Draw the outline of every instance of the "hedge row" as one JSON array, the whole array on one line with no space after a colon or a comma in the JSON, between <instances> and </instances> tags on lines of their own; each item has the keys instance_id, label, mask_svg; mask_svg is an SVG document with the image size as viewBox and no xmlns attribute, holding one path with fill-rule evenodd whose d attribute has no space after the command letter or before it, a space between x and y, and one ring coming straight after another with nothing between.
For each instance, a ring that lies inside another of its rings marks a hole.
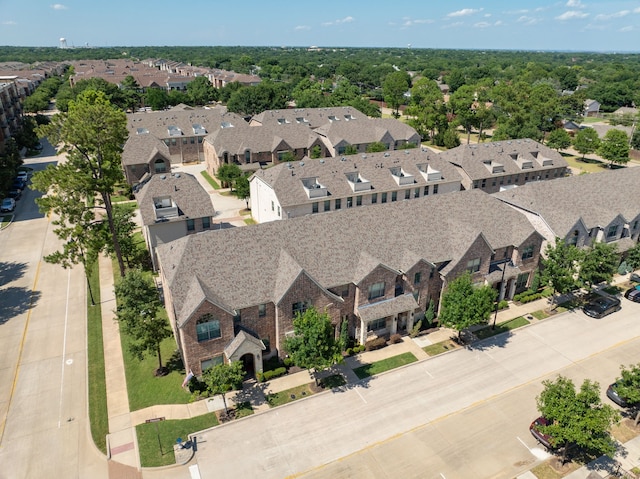
<instances>
[{"instance_id":1,"label":"hedge row","mask_svg":"<svg viewBox=\"0 0 640 479\"><path fill-rule=\"evenodd\" d=\"M284 367L280 367L275 369L257 373L257 378L259 382L262 382L285 375L287 373L287 369Z\"/></svg>"}]
</instances>

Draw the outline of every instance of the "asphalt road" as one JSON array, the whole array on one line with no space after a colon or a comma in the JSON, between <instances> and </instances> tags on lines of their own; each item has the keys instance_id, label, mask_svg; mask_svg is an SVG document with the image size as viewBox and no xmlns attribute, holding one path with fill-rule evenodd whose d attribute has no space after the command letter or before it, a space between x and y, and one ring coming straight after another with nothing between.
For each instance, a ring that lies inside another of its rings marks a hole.
<instances>
[{"instance_id":1,"label":"asphalt road","mask_svg":"<svg viewBox=\"0 0 640 479\"><path fill-rule=\"evenodd\" d=\"M351 389L308 398L258 416L219 427L200 434L196 459L202 478L260 477L265 478L299 477L318 478L422 477L443 479L464 478L511 478L529 469L547 455L528 432L528 425L536 416L535 396L542 390L541 381L561 373L572 378L578 386L586 377L601 382L603 401L605 387L618 375L620 365L640 362L640 305L624 301L622 311L600 320L588 318L578 310L517 331L488 340L471 350L459 350L382 375Z\"/></svg>"},{"instance_id":2,"label":"asphalt road","mask_svg":"<svg viewBox=\"0 0 640 479\"><path fill-rule=\"evenodd\" d=\"M107 477L107 462L92 444L88 424L87 399L85 277L80 267L68 271L42 261L42 257L55 251L60 245L50 221L39 212L33 200L39 193L26 188L16 208L14 222L0 233L0 385L0 478L58 477L63 478ZM51 146L46 144L42 154L26 161L25 165L38 170L57 159Z\"/></svg>"}]
</instances>

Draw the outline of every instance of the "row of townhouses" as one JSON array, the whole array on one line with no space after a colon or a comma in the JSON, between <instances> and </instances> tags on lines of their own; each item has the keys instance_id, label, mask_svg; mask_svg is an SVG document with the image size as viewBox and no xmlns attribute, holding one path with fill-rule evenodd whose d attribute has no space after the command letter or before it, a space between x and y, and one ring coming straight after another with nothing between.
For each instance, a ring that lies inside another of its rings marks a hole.
<instances>
[{"instance_id":1,"label":"row of townhouses","mask_svg":"<svg viewBox=\"0 0 640 479\"><path fill-rule=\"evenodd\" d=\"M292 332L292 318L312 306L329 314L338 335L343 321L347 322L349 334L362 344L373 337L406 332L422 317L431 300L437 307L447 283L467 270L476 282L496 287L502 300L529 288L543 249L557 237L580 248L601 241L617 245L621 254L637 243L640 235L640 196L630 195L640 180L640 167L600 173L535 182L490 195L478 189L425 196L381 204L333 210L330 214L310 215L239 228L208 231L200 223L190 235L156 246L157 258L167 309L180 351L187 366L197 375L210 365L225 361L242 360L249 371L260 371L263 357L287 353L281 348L285 337ZM170 186L170 175L157 181Z\"/></svg>"}]
</instances>

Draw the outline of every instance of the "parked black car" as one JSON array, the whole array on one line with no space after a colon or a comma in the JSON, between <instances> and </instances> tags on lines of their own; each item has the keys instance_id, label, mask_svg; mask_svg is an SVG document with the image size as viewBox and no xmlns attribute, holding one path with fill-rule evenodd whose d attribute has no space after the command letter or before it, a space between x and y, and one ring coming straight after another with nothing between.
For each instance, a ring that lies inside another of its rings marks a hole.
<instances>
[{"instance_id":1,"label":"parked black car","mask_svg":"<svg viewBox=\"0 0 640 479\"><path fill-rule=\"evenodd\" d=\"M541 416L532 422L529 428L532 435L535 439L548 449L554 449L555 447L553 438L547 434L543 434L540 430L540 426L545 426L550 425L548 421L545 417Z\"/></svg>"},{"instance_id":2,"label":"parked black car","mask_svg":"<svg viewBox=\"0 0 640 479\"><path fill-rule=\"evenodd\" d=\"M613 383L608 386L606 393L607 397L613 401L613 402L622 407L627 407L636 405L634 403L630 403L625 399L620 396L617 391L617 383Z\"/></svg>"},{"instance_id":3,"label":"parked black car","mask_svg":"<svg viewBox=\"0 0 640 479\"><path fill-rule=\"evenodd\" d=\"M640 302L640 285L636 285L634 288L630 288L625 292L624 297L631 301L636 302Z\"/></svg>"},{"instance_id":4,"label":"parked black car","mask_svg":"<svg viewBox=\"0 0 640 479\"><path fill-rule=\"evenodd\" d=\"M640 283L640 274L636 273L632 273L630 276L630 281L638 283Z\"/></svg>"},{"instance_id":5,"label":"parked black car","mask_svg":"<svg viewBox=\"0 0 640 479\"><path fill-rule=\"evenodd\" d=\"M7 197L12 198L17 201L18 200L21 198L22 191L19 189L13 189L9 191Z\"/></svg>"},{"instance_id":6,"label":"parked black car","mask_svg":"<svg viewBox=\"0 0 640 479\"><path fill-rule=\"evenodd\" d=\"M583 312L587 315L598 319L621 309L621 304L619 299L612 297L599 296L583 306Z\"/></svg>"}]
</instances>

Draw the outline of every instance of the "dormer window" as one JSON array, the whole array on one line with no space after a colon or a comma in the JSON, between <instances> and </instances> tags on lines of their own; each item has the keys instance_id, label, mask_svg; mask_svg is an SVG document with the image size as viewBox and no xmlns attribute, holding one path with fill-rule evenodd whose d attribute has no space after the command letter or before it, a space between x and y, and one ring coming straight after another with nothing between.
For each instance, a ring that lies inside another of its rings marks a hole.
<instances>
[{"instance_id":1,"label":"dormer window","mask_svg":"<svg viewBox=\"0 0 640 479\"><path fill-rule=\"evenodd\" d=\"M339 117L338 119L335 115L329 115L328 118L330 122L332 122L339 121Z\"/></svg>"},{"instance_id":2,"label":"dormer window","mask_svg":"<svg viewBox=\"0 0 640 479\"><path fill-rule=\"evenodd\" d=\"M178 127L174 125L170 125L169 127L168 125L168 132L169 136L173 137L176 136L182 136L182 130Z\"/></svg>"},{"instance_id":3,"label":"dormer window","mask_svg":"<svg viewBox=\"0 0 640 479\"><path fill-rule=\"evenodd\" d=\"M534 166L532 161L530 160L525 159L522 155L515 153L513 153L509 155L516 163L522 170L528 169L532 169Z\"/></svg>"},{"instance_id":4,"label":"dormer window","mask_svg":"<svg viewBox=\"0 0 640 479\"><path fill-rule=\"evenodd\" d=\"M394 167L389 169L393 177L399 186L413 184L415 179L414 176L408 173L401 167Z\"/></svg>"},{"instance_id":5,"label":"dormer window","mask_svg":"<svg viewBox=\"0 0 640 479\"><path fill-rule=\"evenodd\" d=\"M207 131L201 124L195 123L196 124L192 124L193 133L196 135L203 135L207 134Z\"/></svg>"},{"instance_id":6,"label":"dormer window","mask_svg":"<svg viewBox=\"0 0 640 479\"><path fill-rule=\"evenodd\" d=\"M325 186L318 182L317 178L305 178L301 180L304 188L307 193L309 199L315 198L324 197L328 196L328 191Z\"/></svg>"},{"instance_id":7,"label":"dormer window","mask_svg":"<svg viewBox=\"0 0 640 479\"><path fill-rule=\"evenodd\" d=\"M345 120L348 121L354 120L356 119L353 115L349 114L345 115L344 116Z\"/></svg>"},{"instance_id":8,"label":"dormer window","mask_svg":"<svg viewBox=\"0 0 640 479\"><path fill-rule=\"evenodd\" d=\"M350 173L346 173L347 180L352 188L352 191L357 192L371 190L372 186L370 181L363 178L359 172L352 172Z\"/></svg>"},{"instance_id":9,"label":"dormer window","mask_svg":"<svg viewBox=\"0 0 640 479\"><path fill-rule=\"evenodd\" d=\"M297 123L302 124L308 124L309 122L307 118L301 117L297 117L296 120Z\"/></svg>"},{"instance_id":10,"label":"dormer window","mask_svg":"<svg viewBox=\"0 0 640 479\"><path fill-rule=\"evenodd\" d=\"M505 166L492 160L485 160L487 161L483 161L483 163L490 172L492 174L504 173L505 172L504 167Z\"/></svg>"},{"instance_id":11,"label":"dormer window","mask_svg":"<svg viewBox=\"0 0 640 479\"><path fill-rule=\"evenodd\" d=\"M284 118L278 118L277 121L277 123L281 125L284 124L289 124L290 122L290 121Z\"/></svg>"},{"instance_id":12,"label":"dormer window","mask_svg":"<svg viewBox=\"0 0 640 479\"><path fill-rule=\"evenodd\" d=\"M428 164L421 164L417 165L418 169L421 173L424 178L427 182L438 181L443 180L442 173L438 170L437 170Z\"/></svg>"},{"instance_id":13,"label":"dormer window","mask_svg":"<svg viewBox=\"0 0 640 479\"><path fill-rule=\"evenodd\" d=\"M179 216L178 208L176 204L170 196L162 196L153 198L154 209L155 211L156 221L166 221L166 219Z\"/></svg>"}]
</instances>

